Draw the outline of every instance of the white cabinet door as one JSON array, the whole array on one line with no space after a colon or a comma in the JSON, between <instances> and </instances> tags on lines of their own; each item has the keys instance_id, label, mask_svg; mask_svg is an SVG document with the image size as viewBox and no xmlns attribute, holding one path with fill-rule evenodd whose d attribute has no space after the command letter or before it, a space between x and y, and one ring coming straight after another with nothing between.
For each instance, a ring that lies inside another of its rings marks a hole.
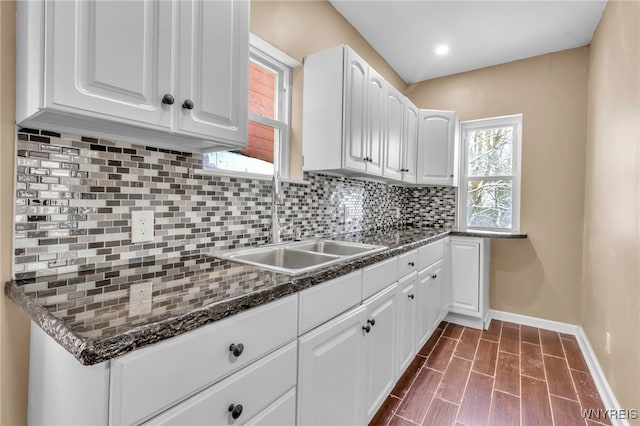
<instances>
[{"instance_id":1,"label":"white cabinet door","mask_svg":"<svg viewBox=\"0 0 640 426\"><path fill-rule=\"evenodd\" d=\"M395 384L397 368L396 363L397 331L397 315L398 306L396 294L397 284L393 284L364 302L366 308L367 330L365 337L366 355L365 384L365 402L367 421L371 419L388 395Z\"/></svg>"},{"instance_id":2,"label":"white cabinet door","mask_svg":"<svg viewBox=\"0 0 640 426\"><path fill-rule=\"evenodd\" d=\"M419 111L415 105L405 97L405 115L404 124L403 147L403 155L402 153L404 171L402 177L403 182L413 183L417 182L418 145L418 133Z\"/></svg>"},{"instance_id":3,"label":"white cabinet door","mask_svg":"<svg viewBox=\"0 0 640 426\"><path fill-rule=\"evenodd\" d=\"M364 424L364 373L365 361L364 351L365 339L363 327L366 322L365 306L359 306L310 332L299 338L298 375L298 425L357 425Z\"/></svg>"},{"instance_id":4,"label":"white cabinet door","mask_svg":"<svg viewBox=\"0 0 640 426\"><path fill-rule=\"evenodd\" d=\"M416 329L417 321L416 317L417 311L417 273L415 272L400 280L398 284L397 296L398 312L398 342L397 346L398 350L397 360L398 370L398 377L405 371L413 359L416 352Z\"/></svg>"},{"instance_id":5,"label":"white cabinet door","mask_svg":"<svg viewBox=\"0 0 640 426\"><path fill-rule=\"evenodd\" d=\"M350 49L346 49L346 56L344 98L344 134L343 138L344 160L344 168L364 171L366 167L367 149L367 116L368 112L367 103L368 79L368 64Z\"/></svg>"},{"instance_id":6,"label":"white cabinet door","mask_svg":"<svg viewBox=\"0 0 640 426\"><path fill-rule=\"evenodd\" d=\"M445 282L444 260L440 260L431 266L431 277L433 281L432 286L431 295L432 303L430 313L430 326L431 330L435 330L441 319L444 317L443 312L443 286Z\"/></svg>"},{"instance_id":7,"label":"white cabinet door","mask_svg":"<svg viewBox=\"0 0 640 426\"><path fill-rule=\"evenodd\" d=\"M248 48L249 3L241 0L225 1L208 1L182 0L177 5L180 10L178 64L178 95L175 106L177 114L177 127L179 132L193 136L219 140L228 143L245 146L247 134L248 82Z\"/></svg>"},{"instance_id":8,"label":"white cabinet door","mask_svg":"<svg viewBox=\"0 0 640 426\"><path fill-rule=\"evenodd\" d=\"M404 97L395 89L391 86L387 84L386 93L386 118L387 122L385 134L385 149L384 174L385 177L398 180L402 180L403 164L403 154L402 150L404 127Z\"/></svg>"},{"instance_id":9,"label":"white cabinet door","mask_svg":"<svg viewBox=\"0 0 640 426\"><path fill-rule=\"evenodd\" d=\"M467 239L451 238L450 242L451 246L451 278L452 294L451 307L454 312L466 314L478 315L479 311L480 281L480 242L476 239Z\"/></svg>"},{"instance_id":10,"label":"white cabinet door","mask_svg":"<svg viewBox=\"0 0 640 426\"><path fill-rule=\"evenodd\" d=\"M367 173L380 176L382 174L383 162L383 154L386 118L385 117L385 89L386 83L382 77L372 68L368 66L368 105L369 111L367 119L367 127L368 133L366 169Z\"/></svg>"},{"instance_id":11,"label":"white cabinet door","mask_svg":"<svg viewBox=\"0 0 640 426\"><path fill-rule=\"evenodd\" d=\"M418 300L417 315L418 319L417 324L417 347L419 348L424 345L434 329L433 324L435 315L434 310L437 303L434 299L437 297L437 290L436 283L433 277L433 267L428 267L419 272L418 277L418 290L417 288Z\"/></svg>"},{"instance_id":12,"label":"white cabinet door","mask_svg":"<svg viewBox=\"0 0 640 426\"><path fill-rule=\"evenodd\" d=\"M47 18L45 92L45 106L96 118L104 118L137 125L146 125L161 129L170 130L174 106L164 105L162 101L164 93L174 96L173 41L174 26L171 2L145 0L131 1L77 1L48 1L45 5Z\"/></svg>"},{"instance_id":13,"label":"white cabinet door","mask_svg":"<svg viewBox=\"0 0 640 426\"><path fill-rule=\"evenodd\" d=\"M418 172L417 183L422 184L447 185L453 185L455 134L455 111L420 110L419 119Z\"/></svg>"}]
</instances>

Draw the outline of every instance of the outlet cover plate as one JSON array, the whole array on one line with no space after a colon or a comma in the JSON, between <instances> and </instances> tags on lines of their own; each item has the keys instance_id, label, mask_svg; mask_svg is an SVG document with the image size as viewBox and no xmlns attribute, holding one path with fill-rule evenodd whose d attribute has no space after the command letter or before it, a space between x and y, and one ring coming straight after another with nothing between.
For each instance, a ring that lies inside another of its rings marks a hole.
<instances>
[{"instance_id":1,"label":"outlet cover plate","mask_svg":"<svg viewBox=\"0 0 640 426\"><path fill-rule=\"evenodd\" d=\"M153 241L154 237L154 210L137 210L132 212L131 227L131 242L136 243Z\"/></svg>"}]
</instances>

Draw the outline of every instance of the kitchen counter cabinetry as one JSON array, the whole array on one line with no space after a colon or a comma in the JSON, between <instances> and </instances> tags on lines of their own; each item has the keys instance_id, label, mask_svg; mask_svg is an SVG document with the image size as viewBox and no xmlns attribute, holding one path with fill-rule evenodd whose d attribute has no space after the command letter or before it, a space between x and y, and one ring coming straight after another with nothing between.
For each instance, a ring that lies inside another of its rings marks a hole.
<instances>
[{"instance_id":1,"label":"kitchen counter cabinetry","mask_svg":"<svg viewBox=\"0 0 640 426\"><path fill-rule=\"evenodd\" d=\"M417 311L420 294L416 280L422 259L442 258L444 239L379 260L356 270L242 312L164 341L94 365L83 366L34 323L32 334L29 423L34 424L45 423L117 425L124 424L176 424L210 422L244 424L366 424L377 411L419 348L416 344ZM147 333L167 332L156 326ZM131 338L126 333L117 339Z\"/></svg>"},{"instance_id":2,"label":"kitchen counter cabinetry","mask_svg":"<svg viewBox=\"0 0 640 426\"><path fill-rule=\"evenodd\" d=\"M176 2L145 2L65 1L64 0L18 2L16 122L22 126L114 138L186 151L210 150L246 146L247 129L249 4L243 1L229 0L214 2L191 0Z\"/></svg>"},{"instance_id":3,"label":"kitchen counter cabinetry","mask_svg":"<svg viewBox=\"0 0 640 426\"><path fill-rule=\"evenodd\" d=\"M450 237L451 287L452 294L450 311L448 319L463 325L479 328L485 328L489 321L489 283L490 239L486 238L460 237Z\"/></svg>"}]
</instances>

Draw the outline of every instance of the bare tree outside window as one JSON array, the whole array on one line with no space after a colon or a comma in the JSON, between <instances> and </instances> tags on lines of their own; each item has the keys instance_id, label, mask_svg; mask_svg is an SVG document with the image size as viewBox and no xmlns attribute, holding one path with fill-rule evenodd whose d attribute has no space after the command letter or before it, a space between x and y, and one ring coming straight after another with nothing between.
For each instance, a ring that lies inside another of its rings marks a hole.
<instances>
[{"instance_id":1,"label":"bare tree outside window","mask_svg":"<svg viewBox=\"0 0 640 426\"><path fill-rule=\"evenodd\" d=\"M462 169L461 202L464 201L464 219L468 228L501 229L513 230L516 226L514 215L514 200L516 195L514 191L514 184L518 184L519 193L519 162L517 157L520 127L518 123L502 125L491 126L491 119L462 123L464 140L464 162Z\"/></svg>"}]
</instances>

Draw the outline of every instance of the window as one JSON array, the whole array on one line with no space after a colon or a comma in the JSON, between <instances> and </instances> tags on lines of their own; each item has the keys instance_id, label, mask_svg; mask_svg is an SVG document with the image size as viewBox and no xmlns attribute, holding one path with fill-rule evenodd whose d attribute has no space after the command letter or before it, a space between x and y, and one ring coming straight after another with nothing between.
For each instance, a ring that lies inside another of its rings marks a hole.
<instances>
[{"instance_id":1,"label":"window","mask_svg":"<svg viewBox=\"0 0 640 426\"><path fill-rule=\"evenodd\" d=\"M295 60L251 33L249 69L249 101L248 106L249 116L247 145L244 149L204 154L204 167L222 171L270 175L278 172L283 177L288 177L289 143L289 121L291 68L300 65Z\"/></svg>"},{"instance_id":2,"label":"window","mask_svg":"<svg viewBox=\"0 0 640 426\"><path fill-rule=\"evenodd\" d=\"M460 225L467 228L519 232L521 140L522 126L522 115L509 116L461 122L462 142L460 180L458 207Z\"/></svg>"}]
</instances>

